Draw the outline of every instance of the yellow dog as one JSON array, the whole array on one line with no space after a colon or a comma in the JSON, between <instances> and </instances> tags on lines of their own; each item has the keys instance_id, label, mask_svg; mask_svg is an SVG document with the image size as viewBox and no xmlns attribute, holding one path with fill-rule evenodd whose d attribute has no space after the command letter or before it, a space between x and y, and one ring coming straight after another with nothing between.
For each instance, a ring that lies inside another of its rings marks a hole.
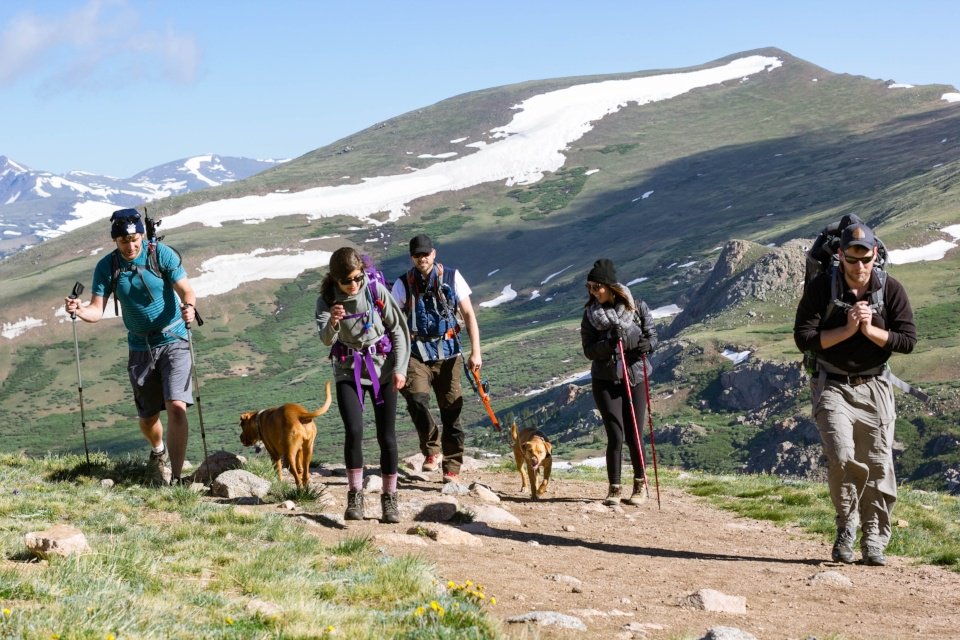
<instances>
[{"instance_id":1,"label":"yellow dog","mask_svg":"<svg viewBox=\"0 0 960 640\"><path fill-rule=\"evenodd\" d=\"M327 381L325 387L326 398L322 407L312 412L297 403L289 403L273 408L242 413L240 419L240 441L245 446L252 446L261 442L270 455L280 478L283 465L289 469L294 478L298 489L309 485L309 469L317 430L313 419L327 412L331 404L331 382Z\"/></svg>"},{"instance_id":2,"label":"yellow dog","mask_svg":"<svg viewBox=\"0 0 960 640\"><path fill-rule=\"evenodd\" d=\"M543 433L530 427L519 431L514 421L510 431L515 459L522 481L521 492L525 489L529 480L532 500L536 500L546 493L550 477L552 464L552 446ZM542 482L537 486L538 472L542 472Z\"/></svg>"}]
</instances>

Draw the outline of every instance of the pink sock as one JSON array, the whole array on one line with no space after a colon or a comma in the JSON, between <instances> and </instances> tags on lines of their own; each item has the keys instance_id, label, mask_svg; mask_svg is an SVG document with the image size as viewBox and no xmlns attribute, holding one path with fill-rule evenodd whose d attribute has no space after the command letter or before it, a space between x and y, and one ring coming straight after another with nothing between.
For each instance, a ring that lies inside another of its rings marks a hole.
<instances>
[{"instance_id":1,"label":"pink sock","mask_svg":"<svg viewBox=\"0 0 960 640\"><path fill-rule=\"evenodd\" d=\"M398 474L386 474L382 476L383 484L383 489L382 489L384 493L395 493L397 490L397 482Z\"/></svg>"},{"instance_id":2,"label":"pink sock","mask_svg":"<svg viewBox=\"0 0 960 640\"><path fill-rule=\"evenodd\" d=\"M347 469L348 489L352 491L357 491L362 490L363 475L363 471L362 467L357 469Z\"/></svg>"}]
</instances>

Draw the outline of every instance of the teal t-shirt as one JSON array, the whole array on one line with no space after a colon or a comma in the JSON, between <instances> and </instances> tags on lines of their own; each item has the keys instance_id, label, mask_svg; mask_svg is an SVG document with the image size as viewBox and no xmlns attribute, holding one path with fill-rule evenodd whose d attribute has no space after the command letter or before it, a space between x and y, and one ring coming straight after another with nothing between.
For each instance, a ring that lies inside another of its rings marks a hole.
<instances>
[{"instance_id":1,"label":"teal t-shirt","mask_svg":"<svg viewBox=\"0 0 960 640\"><path fill-rule=\"evenodd\" d=\"M187 339L186 327L181 318L179 297L171 284L186 276L180 257L174 250L162 244L156 244L158 261L162 272L170 274L167 280L148 270L147 245L145 241L136 260L128 261L119 256L120 272L117 279L115 295L119 303L124 324L128 331L128 348L133 351L145 351L152 347ZM95 269L91 291L94 296L106 297L112 279L114 252L110 252L99 261Z\"/></svg>"}]
</instances>

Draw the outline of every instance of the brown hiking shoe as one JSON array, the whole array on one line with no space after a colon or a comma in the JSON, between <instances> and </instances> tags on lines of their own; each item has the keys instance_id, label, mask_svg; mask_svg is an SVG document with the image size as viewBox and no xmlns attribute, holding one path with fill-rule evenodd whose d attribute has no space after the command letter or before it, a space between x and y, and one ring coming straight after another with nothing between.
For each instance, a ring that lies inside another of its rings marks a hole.
<instances>
[{"instance_id":1,"label":"brown hiking shoe","mask_svg":"<svg viewBox=\"0 0 960 640\"><path fill-rule=\"evenodd\" d=\"M158 453L151 451L147 465L147 477L150 484L156 486L166 486L170 485L172 476L172 469L166 447L162 452Z\"/></svg>"},{"instance_id":2,"label":"brown hiking shoe","mask_svg":"<svg viewBox=\"0 0 960 640\"><path fill-rule=\"evenodd\" d=\"M364 520L364 498L361 490L354 491L350 490L347 496L347 508L344 514L344 520Z\"/></svg>"},{"instance_id":3,"label":"brown hiking shoe","mask_svg":"<svg viewBox=\"0 0 960 640\"><path fill-rule=\"evenodd\" d=\"M634 506L638 506L644 503L647 499L646 488L642 478L633 480L633 492L630 498L626 500L626 503Z\"/></svg>"},{"instance_id":4,"label":"brown hiking shoe","mask_svg":"<svg viewBox=\"0 0 960 640\"><path fill-rule=\"evenodd\" d=\"M439 466L439 455L435 454L431 454L426 456L423 463L422 462L421 470L426 472L429 471L435 471Z\"/></svg>"},{"instance_id":5,"label":"brown hiking shoe","mask_svg":"<svg viewBox=\"0 0 960 640\"><path fill-rule=\"evenodd\" d=\"M382 509L381 522L386 523L400 523L400 515L398 507L398 497L397 492L389 493L385 492L381 494L381 505Z\"/></svg>"},{"instance_id":6,"label":"brown hiking shoe","mask_svg":"<svg viewBox=\"0 0 960 640\"><path fill-rule=\"evenodd\" d=\"M606 497L603 501L603 504L607 506L614 506L620 504L621 494L621 485L609 485L608 493Z\"/></svg>"}]
</instances>

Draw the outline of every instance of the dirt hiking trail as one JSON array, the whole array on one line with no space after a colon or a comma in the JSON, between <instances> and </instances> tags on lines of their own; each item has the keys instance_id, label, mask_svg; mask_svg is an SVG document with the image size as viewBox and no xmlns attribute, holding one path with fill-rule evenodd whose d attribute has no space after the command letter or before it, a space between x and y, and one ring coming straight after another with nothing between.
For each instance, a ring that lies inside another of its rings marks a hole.
<instances>
[{"instance_id":1,"label":"dirt hiking trail","mask_svg":"<svg viewBox=\"0 0 960 640\"><path fill-rule=\"evenodd\" d=\"M320 477L334 502L323 511L333 519L313 518L309 510L299 515L313 533L331 544L348 537L369 536L390 555L415 554L435 564L442 581L480 583L497 604L488 608L510 638L703 638L712 627L735 627L760 639L841 637L847 639L960 638L960 575L936 567L920 565L909 559L889 556L885 567L869 567L859 564L845 565L830 561L831 543L795 528L744 518L709 506L705 501L674 488L661 487L662 510L658 510L655 495L642 506L605 507L601 503L607 484L554 478L544 499L531 501L527 492L521 494L519 474L479 469L461 473L463 489L475 482L490 488L498 496L484 499L475 491L459 496L441 495L440 473L400 477L401 524L380 524L379 494L366 495L366 520L334 523L329 520L342 518L346 493L345 477ZM435 523L419 521L432 509L455 501L460 509L506 511L506 518L479 518L485 522L446 526L470 533L460 540L441 543L423 535L405 535L418 524L428 528ZM684 603L686 598L704 588L746 600L744 613L705 611ZM579 619L586 631L533 623L511 623L506 620L536 611L555 612Z\"/></svg>"}]
</instances>

